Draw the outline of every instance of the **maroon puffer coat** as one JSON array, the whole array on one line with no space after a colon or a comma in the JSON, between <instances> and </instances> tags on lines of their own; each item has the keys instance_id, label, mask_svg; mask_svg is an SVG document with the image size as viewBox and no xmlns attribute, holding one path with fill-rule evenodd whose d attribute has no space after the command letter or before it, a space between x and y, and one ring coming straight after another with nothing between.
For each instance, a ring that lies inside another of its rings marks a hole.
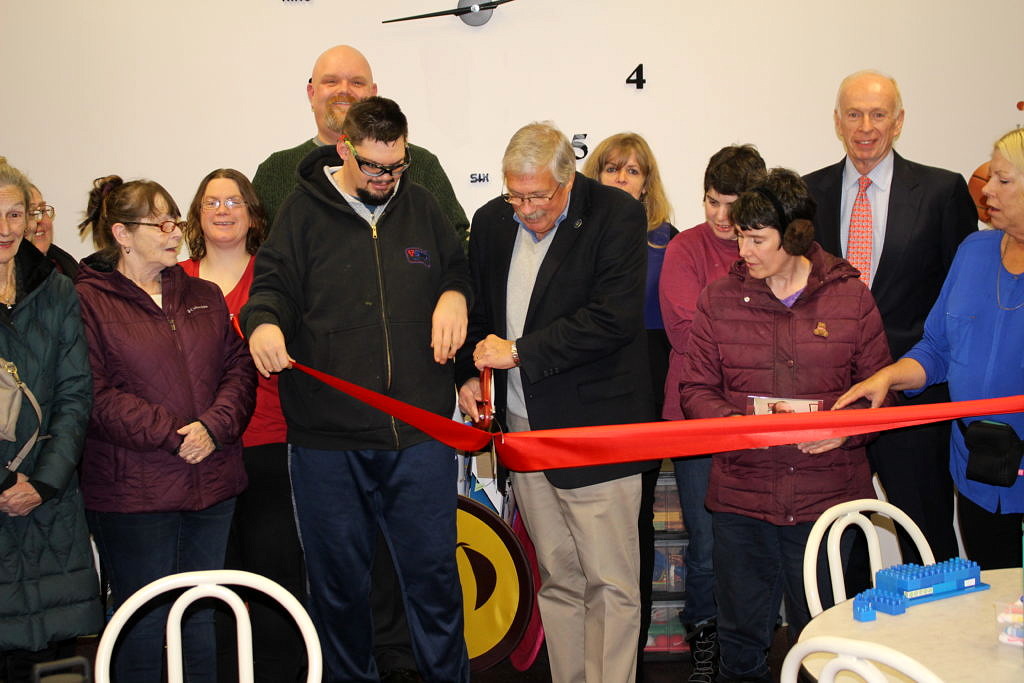
<instances>
[{"instance_id":1,"label":"maroon puffer coat","mask_svg":"<svg viewBox=\"0 0 1024 683\"><path fill-rule=\"evenodd\" d=\"M822 399L826 411L845 390L891 362L883 324L872 296L848 262L824 252L815 242L807 255L813 264L807 285L791 309L786 307L772 293L764 280L750 277L742 261L733 266L728 276L710 284L700 296L681 378L681 406L687 418L711 418L745 413L748 395ZM815 520L825 509L839 502L874 496L865 447L871 435L849 437L840 448L816 455L802 453L794 445L714 454L706 505L710 510L736 513L783 526Z\"/></svg>"},{"instance_id":2,"label":"maroon puffer coat","mask_svg":"<svg viewBox=\"0 0 1024 683\"><path fill-rule=\"evenodd\" d=\"M87 509L105 512L154 512L203 509L240 493L247 483L241 455L240 438L254 407L256 378L253 362L243 342L232 329L223 296L215 284L187 276L177 264L162 271L162 311L150 296L95 255L84 261L75 282L81 303L93 374L94 400L82 462L81 485ZM188 464L175 453L183 438L175 431L198 419L208 428L219 448L198 464Z\"/></svg>"}]
</instances>

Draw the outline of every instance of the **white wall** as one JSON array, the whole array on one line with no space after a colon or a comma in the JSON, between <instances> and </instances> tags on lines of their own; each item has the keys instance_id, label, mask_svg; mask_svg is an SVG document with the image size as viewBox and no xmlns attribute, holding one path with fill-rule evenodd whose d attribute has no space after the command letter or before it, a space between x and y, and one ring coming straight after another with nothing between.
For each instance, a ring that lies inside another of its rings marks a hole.
<instances>
[{"instance_id":1,"label":"white wall","mask_svg":"<svg viewBox=\"0 0 1024 683\"><path fill-rule=\"evenodd\" d=\"M31 176L57 210L57 242L80 257L92 250L75 233L92 179L109 173L158 179L186 209L200 178L213 168L231 165L251 176L263 157L313 136L314 128L304 89L315 57L326 47L347 41L367 53L382 94L397 100L410 118L411 139L439 155L468 214L500 191L499 157L512 131L531 120L552 119L568 134L586 133L591 148L606 135L628 129L646 135L658 157L680 228L700 222L701 177L707 158L723 144L755 142L768 162L806 172L842 158L830 121L835 91L841 76L864 67L891 72L901 83L908 118L897 149L911 159L968 173L986 159L994 138L1024 121L1015 104L1024 98L1024 1L996 0L968 3L947 0L778 0L768 3L747 0L622 2L618 0L519 0L500 7L487 25L472 28L452 16L382 26L380 20L455 6L457 0L308 0L0 0L1 63L0 153ZM642 91L624 83L637 63L644 63L647 85ZM470 184L469 173L490 173L490 184Z\"/></svg>"}]
</instances>

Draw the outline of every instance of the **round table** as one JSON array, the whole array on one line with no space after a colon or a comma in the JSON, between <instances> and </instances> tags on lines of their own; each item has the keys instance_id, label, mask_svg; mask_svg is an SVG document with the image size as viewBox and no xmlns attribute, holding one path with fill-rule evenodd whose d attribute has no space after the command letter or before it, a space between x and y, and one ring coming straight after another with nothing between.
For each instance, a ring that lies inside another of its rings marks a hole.
<instances>
[{"instance_id":1,"label":"round table","mask_svg":"<svg viewBox=\"0 0 1024 683\"><path fill-rule=\"evenodd\" d=\"M882 644L900 651L917 660L943 679L951 682L972 681L991 683L1024 681L1024 649L1000 643L997 639L996 605L1011 602L1024 593L1024 579L1021 568L982 571L982 582L992 585L990 589L912 606L903 615L890 615L878 611L876 621L858 622L852 616L852 599L834 606L811 620L800 636L801 641L817 636L838 636ZM818 677L824 664L834 656L826 653L814 653L804 660L805 670ZM883 666L879 666L892 680L907 681L912 680ZM845 672L836 678L841 681L861 681L858 677Z\"/></svg>"}]
</instances>

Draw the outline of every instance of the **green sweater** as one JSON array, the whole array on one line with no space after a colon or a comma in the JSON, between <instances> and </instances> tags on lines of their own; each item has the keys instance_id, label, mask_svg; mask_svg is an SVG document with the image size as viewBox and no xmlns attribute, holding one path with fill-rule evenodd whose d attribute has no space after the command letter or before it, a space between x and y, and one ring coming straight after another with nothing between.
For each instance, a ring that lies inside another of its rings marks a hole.
<instances>
[{"instance_id":1,"label":"green sweater","mask_svg":"<svg viewBox=\"0 0 1024 683\"><path fill-rule=\"evenodd\" d=\"M319 145L311 139L292 148L275 152L260 164L253 179L254 187L272 225L280 206L295 187L298 179L296 170L300 162ZM455 228L464 247L468 241L469 222L454 193L452 186L437 157L423 147L408 144L412 164L404 175L410 180L425 187L436 199L443 213Z\"/></svg>"}]
</instances>

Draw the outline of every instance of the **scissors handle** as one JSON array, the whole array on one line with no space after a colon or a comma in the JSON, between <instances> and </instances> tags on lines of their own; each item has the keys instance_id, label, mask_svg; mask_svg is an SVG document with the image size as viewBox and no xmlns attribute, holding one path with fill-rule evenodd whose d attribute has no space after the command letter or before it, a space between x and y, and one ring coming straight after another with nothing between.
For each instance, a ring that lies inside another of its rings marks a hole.
<instances>
[{"instance_id":1,"label":"scissors handle","mask_svg":"<svg viewBox=\"0 0 1024 683\"><path fill-rule=\"evenodd\" d=\"M480 379L482 400L477 401L477 405L479 417L472 425L478 428L489 431L493 422L493 407L491 396L492 369L488 367L481 370Z\"/></svg>"}]
</instances>

